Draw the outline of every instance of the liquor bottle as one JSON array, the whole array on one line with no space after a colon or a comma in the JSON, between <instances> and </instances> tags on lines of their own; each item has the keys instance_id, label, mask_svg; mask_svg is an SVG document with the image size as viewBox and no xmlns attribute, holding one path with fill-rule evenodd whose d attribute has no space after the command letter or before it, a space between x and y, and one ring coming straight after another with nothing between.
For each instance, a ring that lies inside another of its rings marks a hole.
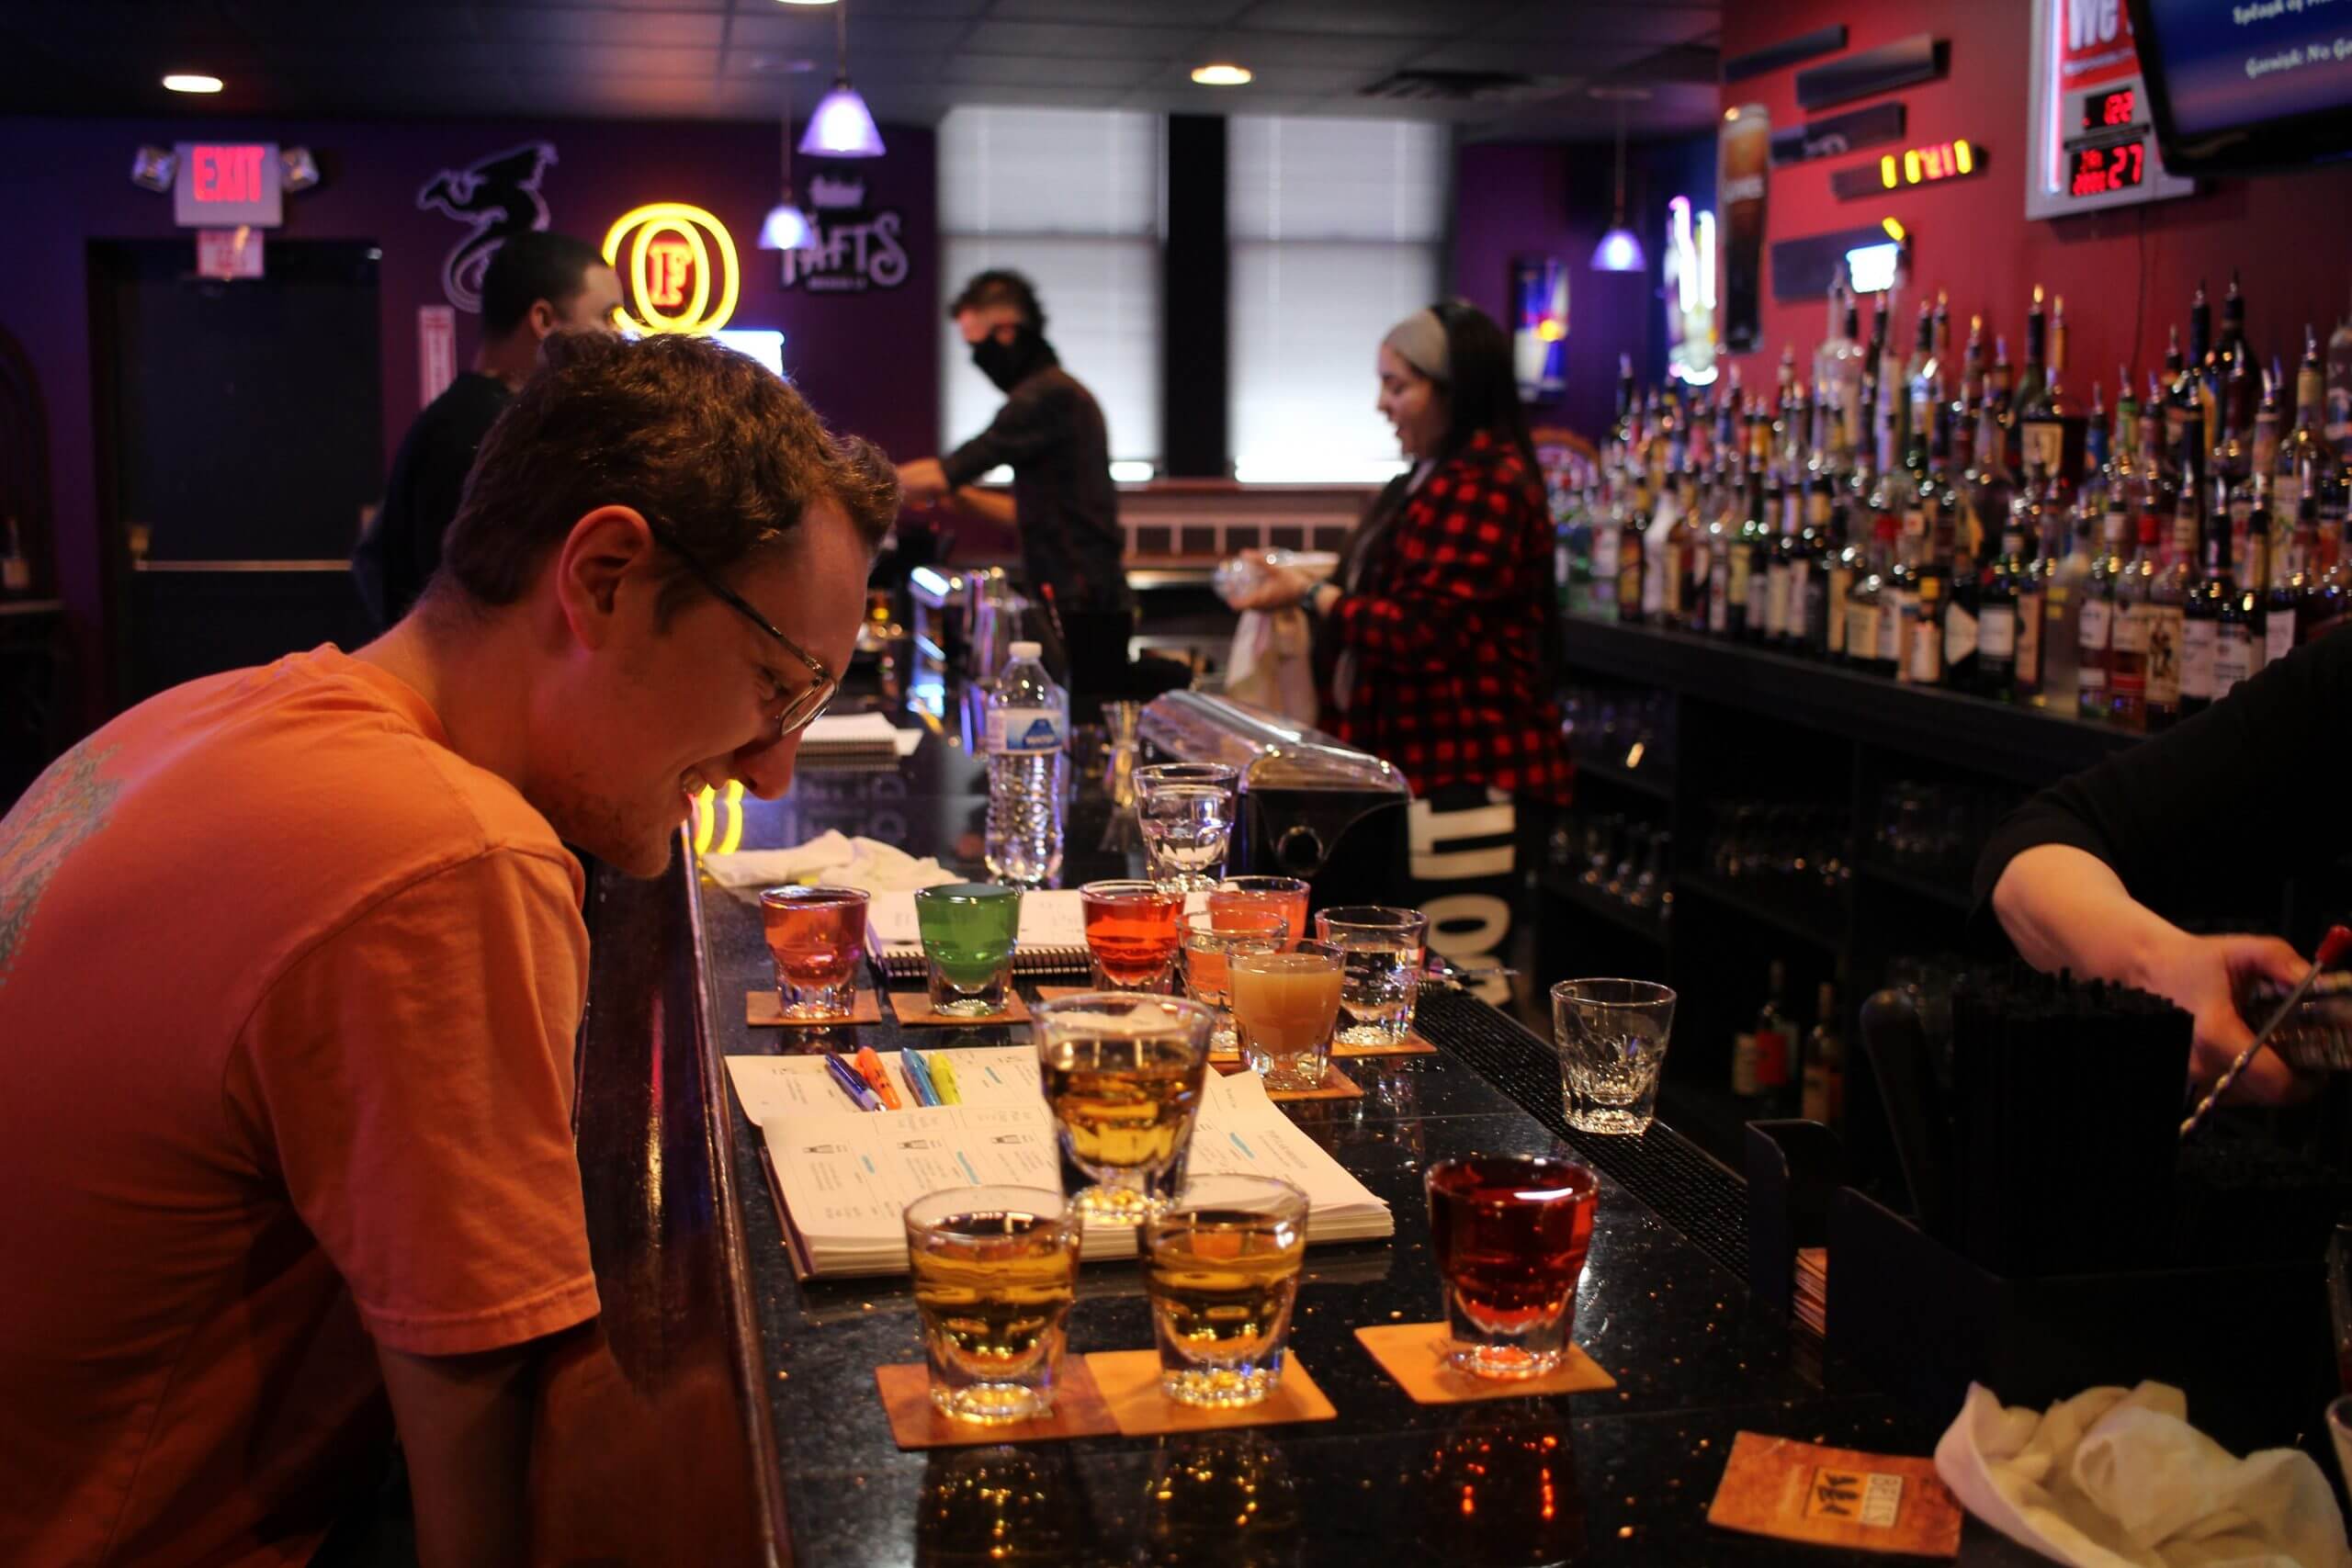
<instances>
[{"instance_id":1,"label":"liquor bottle","mask_svg":"<svg viewBox=\"0 0 2352 1568\"><path fill-rule=\"evenodd\" d=\"M1752 462L1747 476L1747 514L1742 525L1739 546L1733 563L1735 605L1740 606L1735 635L1750 643L1764 640L1769 615L1769 570L1774 544L1767 501L1766 462Z\"/></svg>"},{"instance_id":2,"label":"liquor bottle","mask_svg":"<svg viewBox=\"0 0 2352 1568\"><path fill-rule=\"evenodd\" d=\"M2319 591L2318 574L2312 570L2316 550L2315 515L2307 517L2301 508L2300 503L2288 533L2287 552L2283 559L2274 557L2264 622L2265 640L2262 661L2265 666L2287 656L2302 642L2305 610Z\"/></svg>"},{"instance_id":3,"label":"liquor bottle","mask_svg":"<svg viewBox=\"0 0 2352 1568\"><path fill-rule=\"evenodd\" d=\"M2297 372L2293 429L2282 438L2272 468L2275 478L2273 497L2274 515L2286 522L2299 518L2301 477L2307 468L2319 468L2323 458L2335 461L2327 433L2325 374L2315 329L2307 324L2304 352Z\"/></svg>"},{"instance_id":4,"label":"liquor bottle","mask_svg":"<svg viewBox=\"0 0 2352 1568\"><path fill-rule=\"evenodd\" d=\"M1697 500L1695 477L1686 466L1668 477L1668 511L1653 523L1651 539L1656 547L1656 566L1645 607L1656 623L1669 629L1688 626L1689 592Z\"/></svg>"},{"instance_id":5,"label":"liquor bottle","mask_svg":"<svg viewBox=\"0 0 2352 1568\"><path fill-rule=\"evenodd\" d=\"M2115 581L2109 671L2109 716L2119 727L2137 733L2154 728L2150 716L2152 650L2162 613L2154 595L2158 574L2156 519L2142 514L2137 525L2136 547ZM2175 682L2172 698L2177 706L2177 666L2167 679ZM2168 660L2175 645L2166 644Z\"/></svg>"},{"instance_id":6,"label":"liquor bottle","mask_svg":"<svg viewBox=\"0 0 2352 1568\"><path fill-rule=\"evenodd\" d=\"M1973 432L1974 414L1984 400L1985 379L1982 314L1972 314L1969 336L1964 350L1957 397L1961 413L1965 417L1964 423L1955 423L1955 432Z\"/></svg>"},{"instance_id":7,"label":"liquor bottle","mask_svg":"<svg viewBox=\"0 0 2352 1568\"><path fill-rule=\"evenodd\" d=\"M29 561L23 549L18 521L11 515L6 521L6 550L0 556L0 596L23 597L31 593L31 573Z\"/></svg>"},{"instance_id":8,"label":"liquor bottle","mask_svg":"<svg viewBox=\"0 0 2352 1568\"><path fill-rule=\"evenodd\" d=\"M2086 438L2084 418L2074 409L2062 386L2062 367L2035 338L2038 323L2029 317L2029 389L2021 393L2016 416L2024 464L2029 469L2038 463L2044 472L2054 504L2071 505ZM2037 358L2047 362L2037 367Z\"/></svg>"},{"instance_id":9,"label":"liquor bottle","mask_svg":"<svg viewBox=\"0 0 2352 1568\"><path fill-rule=\"evenodd\" d=\"M1789 558L1788 645L1792 650L1812 656L1825 656L1827 649L1826 578L1837 486L1835 470L1826 446L1834 442L1835 411L1825 407L1807 475L1804 516Z\"/></svg>"},{"instance_id":10,"label":"liquor bottle","mask_svg":"<svg viewBox=\"0 0 2352 1568\"><path fill-rule=\"evenodd\" d=\"M2331 534L2330 516L2321 491L2335 488L2321 484L2316 473L2307 478L2299 498L2298 533L2310 532L2314 542L2313 583L2298 613L2298 647L2335 630L2352 612L2352 549L2342 537L2340 508L2335 515L2338 525ZM2333 558L2321 561L2332 547Z\"/></svg>"},{"instance_id":11,"label":"liquor bottle","mask_svg":"<svg viewBox=\"0 0 2352 1568\"><path fill-rule=\"evenodd\" d=\"M2256 416L2250 448L2251 471L2272 474L2275 481L2281 465L2281 446L2286 432L2286 411L2283 405L2279 375L2275 361L2273 366L2263 372L2260 399Z\"/></svg>"},{"instance_id":12,"label":"liquor bottle","mask_svg":"<svg viewBox=\"0 0 2352 1568\"><path fill-rule=\"evenodd\" d=\"M2218 422L2221 368L2212 338L2211 310L2204 280L2200 279L2192 299L2189 319L2189 340L2186 368L2190 380L2190 392L2197 405L2199 432L2207 441ZM2192 468L2203 452L2201 446L2189 454Z\"/></svg>"},{"instance_id":13,"label":"liquor bottle","mask_svg":"<svg viewBox=\"0 0 2352 1568\"><path fill-rule=\"evenodd\" d=\"M1906 457L1914 443L1923 441L1932 424L1937 399L1935 384L1939 369L1934 342L1935 310L1925 299L1920 303L1912 354L1905 366L1898 394L1904 409L1904 444L1900 452Z\"/></svg>"},{"instance_id":14,"label":"liquor bottle","mask_svg":"<svg viewBox=\"0 0 2352 1568\"><path fill-rule=\"evenodd\" d=\"M2217 624L2214 662L2214 699L2217 703L2259 670L2267 648L2265 619L2267 612L2268 570L2267 477L2259 482L2241 563L2233 579L2224 586Z\"/></svg>"},{"instance_id":15,"label":"liquor bottle","mask_svg":"<svg viewBox=\"0 0 2352 1568\"><path fill-rule=\"evenodd\" d=\"M2080 623L2085 608L2104 513L2105 481L2080 490L2071 508L2051 502L2044 514L2044 530L2033 572L2041 592L2042 607L2039 690L2028 694L2035 706L2071 715L2077 711L2080 700L2082 639Z\"/></svg>"},{"instance_id":16,"label":"liquor bottle","mask_svg":"<svg viewBox=\"0 0 2352 1568\"><path fill-rule=\"evenodd\" d=\"M1920 565L1928 558L1929 513L1938 489L1931 457L1915 470L1899 496L1900 514L1894 560L1888 571L1883 600L1883 613L1892 623L1892 674L1898 682L1910 682L1911 644L1918 611L1917 587ZM1943 450L1949 416L1939 396L1932 405L1933 450ZM1882 627L1882 647L1888 645L1888 631Z\"/></svg>"},{"instance_id":17,"label":"liquor bottle","mask_svg":"<svg viewBox=\"0 0 2352 1568\"><path fill-rule=\"evenodd\" d=\"M2186 554L2153 536L2151 525L2143 524L2143 545L2154 562L2148 595L2149 615L2146 647L2145 728L2152 732L2163 730L2181 719L2186 633L2186 607L2197 580L2193 548Z\"/></svg>"},{"instance_id":18,"label":"liquor bottle","mask_svg":"<svg viewBox=\"0 0 2352 1568\"><path fill-rule=\"evenodd\" d=\"M2102 523L2102 541L2083 587L2077 641L2078 716L2086 719L2108 719L2111 712L2111 653L2120 583L2129 567L2131 505L2123 482L2111 482ZM2144 690L2144 668L2138 672L2139 688L2134 692L2134 707Z\"/></svg>"},{"instance_id":19,"label":"liquor bottle","mask_svg":"<svg viewBox=\"0 0 2352 1568\"><path fill-rule=\"evenodd\" d=\"M1996 700L2030 701L2040 694L2042 593L2035 570L2035 543L2041 525L2048 481L2037 466L2015 498L2001 537L2001 553L1991 564L1980 594L1980 692Z\"/></svg>"},{"instance_id":20,"label":"liquor bottle","mask_svg":"<svg viewBox=\"0 0 2352 1568\"><path fill-rule=\"evenodd\" d=\"M1645 536L1652 520L1646 478L1638 476L1634 481L1630 504L1626 508L1618 531L1615 572L1617 590L1617 619L1623 623L1638 623L1643 619L1645 587Z\"/></svg>"},{"instance_id":21,"label":"liquor bottle","mask_svg":"<svg viewBox=\"0 0 2352 1568\"><path fill-rule=\"evenodd\" d=\"M2227 532L2228 543L2225 558L2234 573L2243 558L2245 532L2254 500L2250 484L2251 458L2239 433L2234 414L2235 395L2224 395L2217 403L2218 424L2205 467L2209 489L2208 517ZM2233 374L2243 379L2241 362L2233 362Z\"/></svg>"},{"instance_id":22,"label":"liquor bottle","mask_svg":"<svg viewBox=\"0 0 2352 1568\"><path fill-rule=\"evenodd\" d=\"M2352 463L2352 313L2341 318L2328 339L2325 365L2325 435L2342 462Z\"/></svg>"},{"instance_id":23,"label":"liquor bottle","mask_svg":"<svg viewBox=\"0 0 2352 1568\"><path fill-rule=\"evenodd\" d=\"M1756 1078L1758 1093L1769 1099L1781 1097L1792 1083L1797 1031L1784 1010L1782 1001L1786 985L1784 963L1775 958L1770 964L1767 998L1754 1027L1756 1049Z\"/></svg>"},{"instance_id":24,"label":"liquor bottle","mask_svg":"<svg viewBox=\"0 0 2352 1568\"><path fill-rule=\"evenodd\" d=\"M1867 661L1871 656L1874 642L1867 640L1858 646L1850 642L1849 604L1855 585L1868 573L1871 514L1866 502L1849 501L1833 513L1831 552L1825 557L1826 581L1826 656L1838 662Z\"/></svg>"},{"instance_id":25,"label":"liquor bottle","mask_svg":"<svg viewBox=\"0 0 2352 1568\"><path fill-rule=\"evenodd\" d=\"M2222 604L2231 589L2229 533L2226 516L2203 517L2198 501L2199 491L2191 484L2182 488L2176 525L2177 571L2188 574L2182 602L2181 716L2189 718L2211 705L2214 696L2215 664ZM2200 539L2203 548L2203 571L2199 575L2196 565Z\"/></svg>"},{"instance_id":26,"label":"liquor bottle","mask_svg":"<svg viewBox=\"0 0 2352 1568\"><path fill-rule=\"evenodd\" d=\"M2230 411L2241 431L2251 428L2255 409L2254 400L2257 391L2253 351L2245 333L2245 303L2237 269L2233 267L2223 302L2222 333L2216 347L2216 387L2235 404ZM2244 379L2235 378L2239 367L2245 368Z\"/></svg>"},{"instance_id":27,"label":"liquor bottle","mask_svg":"<svg viewBox=\"0 0 2352 1568\"><path fill-rule=\"evenodd\" d=\"M1942 621L1943 570L1939 565L1923 567L1917 586L1917 607L1911 617L1911 643L1907 660L1910 683L1925 686L1939 686L1943 681L1942 656L1945 635Z\"/></svg>"},{"instance_id":28,"label":"liquor bottle","mask_svg":"<svg viewBox=\"0 0 2352 1568\"><path fill-rule=\"evenodd\" d=\"M1731 636L1730 594L1731 557L1740 526L1739 489L1735 482L1729 458L1718 457L1708 490L1707 520L1704 536L1704 580L1702 629L1710 636L1725 638Z\"/></svg>"},{"instance_id":29,"label":"liquor bottle","mask_svg":"<svg viewBox=\"0 0 2352 1568\"><path fill-rule=\"evenodd\" d=\"M2204 450L2203 404L2199 380L2181 349L2177 327L2172 330L2165 358L2166 386L2165 407L2165 449L2166 467L2176 478L2189 476L2201 468Z\"/></svg>"},{"instance_id":30,"label":"liquor bottle","mask_svg":"<svg viewBox=\"0 0 2352 1568\"><path fill-rule=\"evenodd\" d=\"M1615 399L1615 415L1610 432L1611 440L1621 445L1632 439L1632 425L1636 405L1636 385L1632 355L1621 353Z\"/></svg>"},{"instance_id":31,"label":"liquor bottle","mask_svg":"<svg viewBox=\"0 0 2352 1568\"><path fill-rule=\"evenodd\" d=\"M2047 369L2047 320L2044 310L2042 286L2035 284L2026 318L2026 354L2023 370L2013 389L2012 400L2014 407L2021 413L2039 400L2046 386ZM2025 460L2030 464L2032 459L2030 451Z\"/></svg>"},{"instance_id":32,"label":"liquor bottle","mask_svg":"<svg viewBox=\"0 0 2352 1568\"><path fill-rule=\"evenodd\" d=\"M1841 1121L1844 1089L1845 1049L1836 1007L1834 986L1826 981L1819 987L1815 1024L1806 1039L1800 1111L1804 1119L1834 1127Z\"/></svg>"},{"instance_id":33,"label":"liquor bottle","mask_svg":"<svg viewBox=\"0 0 2352 1568\"><path fill-rule=\"evenodd\" d=\"M1966 480L1969 507L1965 544L1973 559L1985 559L2000 536L2015 491L2017 471L2007 462L2007 437L2003 426L2005 406L1989 399L1981 412L1975 451L1975 465Z\"/></svg>"},{"instance_id":34,"label":"liquor bottle","mask_svg":"<svg viewBox=\"0 0 2352 1568\"><path fill-rule=\"evenodd\" d=\"M1894 540L1894 517L1881 509L1868 509L1855 520L1857 533L1867 525L1867 542L1860 547L1860 563L1847 596L1845 646L1848 664L1861 672L1886 675L1893 673L1892 661L1883 651L1893 641L1883 638L1883 624L1886 610L1885 581Z\"/></svg>"}]
</instances>

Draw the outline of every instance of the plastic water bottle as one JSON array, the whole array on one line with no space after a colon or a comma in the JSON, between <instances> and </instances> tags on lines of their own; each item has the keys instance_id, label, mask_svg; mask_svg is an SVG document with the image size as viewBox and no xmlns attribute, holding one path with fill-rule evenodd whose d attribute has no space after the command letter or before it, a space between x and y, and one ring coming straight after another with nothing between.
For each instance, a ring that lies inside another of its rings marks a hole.
<instances>
[{"instance_id":1,"label":"plastic water bottle","mask_svg":"<svg viewBox=\"0 0 2352 1568\"><path fill-rule=\"evenodd\" d=\"M1041 665L1039 643L1017 640L987 701L985 735L989 792L984 852L989 872L1005 884L1026 886L1044 886L1059 873L1064 852L1064 809L1069 728L1068 696Z\"/></svg>"}]
</instances>

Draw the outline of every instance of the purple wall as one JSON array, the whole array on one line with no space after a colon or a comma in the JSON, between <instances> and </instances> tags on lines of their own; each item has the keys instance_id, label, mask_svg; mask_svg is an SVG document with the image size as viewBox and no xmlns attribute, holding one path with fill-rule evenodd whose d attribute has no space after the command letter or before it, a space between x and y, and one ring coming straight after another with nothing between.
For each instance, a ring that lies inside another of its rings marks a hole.
<instances>
[{"instance_id":1,"label":"purple wall","mask_svg":"<svg viewBox=\"0 0 2352 1568\"><path fill-rule=\"evenodd\" d=\"M1619 355L1629 353L1644 384L1663 375L1665 345L1660 272L1667 198L1677 193L1701 195L1693 180L1712 195L1712 138L1634 147L1628 156L1628 220L1645 243L1650 269L1645 274L1606 274L1589 269L1590 255L1611 219L1613 151L1608 144L1476 143L1461 148L1456 162L1454 289L1510 328L1517 308L1510 297L1511 263L1520 255L1550 255L1566 260L1569 273L1569 319L1565 391L1555 400L1529 406L1532 423L1560 424L1598 441L1611 423Z\"/></svg>"},{"instance_id":2,"label":"purple wall","mask_svg":"<svg viewBox=\"0 0 2352 1568\"><path fill-rule=\"evenodd\" d=\"M195 138L269 140L312 148L326 175L318 188L286 198L286 224L270 240L368 240L379 245L386 457L419 408L416 307L445 302L439 274L447 252L467 231L455 220L415 205L416 191L435 173L528 141L553 141L559 155L541 185L554 227L599 243L612 221L630 208L657 199L693 203L718 216L736 240L744 275L733 327L782 329L787 369L831 423L874 439L896 458L930 454L937 446L938 333L933 139L928 130L886 127L888 156L854 169L868 184L870 203L901 211L910 268L899 288L859 294L784 289L775 255L754 248L761 219L776 195L778 148L774 126L686 123L77 121L0 118L0 159L11 172L12 244L0 250L0 323L25 346L48 406L54 527L50 551L84 681L87 723L105 716L109 585L121 546L101 536L94 420L86 248L91 242L173 236L171 198L136 188L127 176L137 146ZM473 354L475 318L459 314L458 366ZM816 166L796 163L804 189Z\"/></svg>"}]
</instances>

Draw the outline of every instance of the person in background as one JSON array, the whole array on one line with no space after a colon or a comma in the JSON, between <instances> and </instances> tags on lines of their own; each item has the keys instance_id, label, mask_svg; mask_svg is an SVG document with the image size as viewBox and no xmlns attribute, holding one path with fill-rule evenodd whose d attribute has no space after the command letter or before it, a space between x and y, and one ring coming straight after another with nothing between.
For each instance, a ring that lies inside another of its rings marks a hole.
<instances>
[{"instance_id":1,"label":"person in background","mask_svg":"<svg viewBox=\"0 0 2352 1568\"><path fill-rule=\"evenodd\" d=\"M458 509L466 477L492 424L535 367L541 343L556 332L608 329L622 300L616 273L589 243L565 234L528 231L506 239L491 258L481 288L481 343L468 371L458 376L416 418L396 453L378 513L353 553L352 570L377 630L384 630L409 613L441 559L444 536Z\"/></svg>"},{"instance_id":2,"label":"person in background","mask_svg":"<svg viewBox=\"0 0 2352 1568\"><path fill-rule=\"evenodd\" d=\"M1412 874L1431 922L1431 947L1460 963L1501 951L1510 925L1522 805L1544 816L1567 801L1572 779L1556 695L1558 637L1553 525L1515 384L1510 340L1498 325L1466 301L1445 301L1411 314L1390 331L1377 350L1378 403L1411 468L1384 490L1346 543L1334 581L1317 581L1294 568L1274 568L1237 606L1267 609L1295 604L1316 623L1321 725L1346 743L1395 763L1412 786Z\"/></svg>"},{"instance_id":3,"label":"person in background","mask_svg":"<svg viewBox=\"0 0 2352 1568\"><path fill-rule=\"evenodd\" d=\"M909 502L925 504L949 496L986 518L1017 527L1029 591L1046 594L1066 626L1074 613L1131 613L1134 603L1122 569L1124 545L1103 415L1091 392L1063 367L1044 333L1046 319L1031 283L1018 272L993 269L974 276L948 309L979 369L1007 398L988 428L942 458L927 457L899 465L899 479ZM972 486L979 477L1001 465L1012 469L1011 505Z\"/></svg>"},{"instance_id":4,"label":"person in background","mask_svg":"<svg viewBox=\"0 0 2352 1568\"><path fill-rule=\"evenodd\" d=\"M2236 996L2248 981L2299 982L2311 965L2295 947L2277 934L2289 876L2316 908L2303 912L2301 936L2347 911L2343 875L2327 880L2351 841L2338 804L2349 753L2337 718L2352 709L2352 640L2339 633L2322 637L2269 664L2204 712L2039 794L1995 829L1979 858L1975 882L1978 899L2026 961L2041 970L2120 983L2168 999L2193 1016L2190 1089L2202 1093L2254 1039ZM2268 1048L2256 1055L2231 1090L2230 1102L2279 1103L2315 1089ZM2181 921L2230 934L2193 934Z\"/></svg>"},{"instance_id":5,"label":"person in background","mask_svg":"<svg viewBox=\"0 0 2352 1568\"><path fill-rule=\"evenodd\" d=\"M405 1458L424 1568L533 1562L525 1535L536 1385L598 1311L571 1122L574 1053L590 959L576 844L629 876L662 874L698 791L739 779L763 799L788 788L800 729L829 700L855 645L869 557L898 505L888 463L865 443L831 434L796 391L751 360L695 337L562 333L490 433L424 598L386 636L348 655L331 646L171 689L125 713L62 757L0 822L0 1563L258 1565L308 1562L334 1520L384 1474L387 1404Z\"/></svg>"}]
</instances>

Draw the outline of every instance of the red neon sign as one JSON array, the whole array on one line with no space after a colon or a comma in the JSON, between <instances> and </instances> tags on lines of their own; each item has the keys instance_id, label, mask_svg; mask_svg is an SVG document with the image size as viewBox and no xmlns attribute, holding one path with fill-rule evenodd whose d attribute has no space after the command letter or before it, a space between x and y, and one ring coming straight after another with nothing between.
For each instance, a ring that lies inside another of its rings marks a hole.
<instances>
[{"instance_id":1,"label":"red neon sign","mask_svg":"<svg viewBox=\"0 0 2352 1568\"><path fill-rule=\"evenodd\" d=\"M265 148L257 144L210 145L198 143L191 147L193 199L200 203L245 203L265 199L264 171Z\"/></svg>"},{"instance_id":2,"label":"red neon sign","mask_svg":"<svg viewBox=\"0 0 2352 1568\"><path fill-rule=\"evenodd\" d=\"M684 240L659 239L650 245L648 253L647 291L650 304L666 311L684 305L690 297L693 275L692 250Z\"/></svg>"}]
</instances>

